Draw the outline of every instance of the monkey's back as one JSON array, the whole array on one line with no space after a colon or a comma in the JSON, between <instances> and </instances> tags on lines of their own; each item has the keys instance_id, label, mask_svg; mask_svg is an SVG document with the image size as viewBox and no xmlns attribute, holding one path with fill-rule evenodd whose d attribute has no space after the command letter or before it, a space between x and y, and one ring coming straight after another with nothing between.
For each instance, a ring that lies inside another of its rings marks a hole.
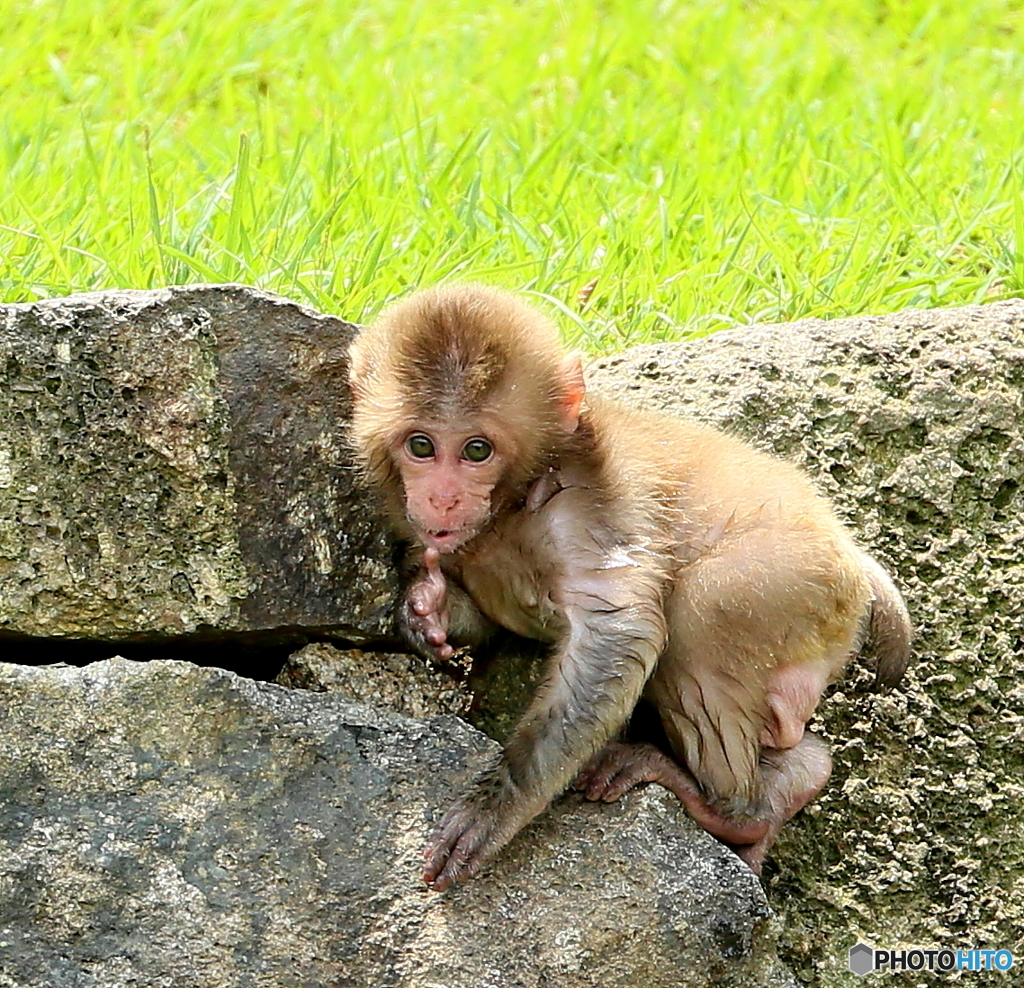
<instances>
[{"instance_id":1,"label":"monkey's back","mask_svg":"<svg viewBox=\"0 0 1024 988\"><path fill-rule=\"evenodd\" d=\"M735 526L743 518L762 514L774 505L775 517L802 527L804 522L848 535L830 505L800 468L757 448L741 438L695 420L652 411L635 409L609 398L588 398L587 417L596 435L596 445L603 455L602 471L604 482L621 497L671 506L673 515L712 525L730 518Z\"/></svg>"},{"instance_id":2,"label":"monkey's back","mask_svg":"<svg viewBox=\"0 0 1024 988\"><path fill-rule=\"evenodd\" d=\"M739 438L694 420L634 409L604 398L590 404L589 416L604 457L602 468L608 484L617 484L625 502L643 506L626 524L649 526L648 533L656 530L677 563L676 580L685 585L683 571L692 570L691 579L722 592L713 604L726 612L747 610L748 599L773 600L788 613L808 616L809 650L818 648L811 639L850 639L840 628L856 628L870 606L871 592L860 551L828 502L798 467L755 448Z\"/></svg>"}]
</instances>

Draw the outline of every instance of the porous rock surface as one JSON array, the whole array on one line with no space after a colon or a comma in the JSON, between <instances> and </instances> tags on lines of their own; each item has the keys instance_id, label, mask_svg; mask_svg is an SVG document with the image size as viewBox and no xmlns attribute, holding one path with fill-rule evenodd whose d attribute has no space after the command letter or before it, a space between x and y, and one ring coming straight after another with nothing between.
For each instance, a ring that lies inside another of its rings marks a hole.
<instances>
[{"instance_id":1,"label":"porous rock surface","mask_svg":"<svg viewBox=\"0 0 1024 988\"><path fill-rule=\"evenodd\" d=\"M369 654L357 649L340 649L326 643L309 644L289 656L274 681L289 688L342 694L350 700L388 709L413 718L447 714L467 715L473 698L469 687L442 668L435 668L416 655L377 652Z\"/></svg>"},{"instance_id":2,"label":"porous rock surface","mask_svg":"<svg viewBox=\"0 0 1024 988\"><path fill-rule=\"evenodd\" d=\"M328 694L299 694L182 664L142 666L119 662L81 670L5 668L0 776L0 987L36 985L563 985L772 983L772 925L752 879L684 819L664 792L635 793L614 808L566 801L521 835L483 878L439 897L416 888L415 860L425 827L490 746L451 717L408 720ZM975 307L730 330L691 342L638 348L592 365L590 386L636 404L682 412L725 426L806 467L906 592L919 631L915 662L902 686L882 697L870 692L867 666L855 664L824 703L814 726L832 742L836 770L823 795L785 830L764 874L786 959L804 985L851 985L845 957L852 944L1017 948L1024 921L1024 565L1020 483L1024 472L1024 301ZM168 640L223 633L372 638L386 630L393 584L381 530L352 486L343 446L347 324L238 285L115 293L0 308L0 597L0 634ZM340 687L419 712L435 686L416 678L407 689L394 656L381 675L361 676L354 657ZM485 683L482 723L508 726L500 668ZM27 662L35 657L7 641L3 658Z\"/></svg>"},{"instance_id":3,"label":"porous rock surface","mask_svg":"<svg viewBox=\"0 0 1024 988\"><path fill-rule=\"evenodd\" d=\"M816 726L832 743L836 769L823 795L782 834L769 876L769 899L784 917L784 955L804 983L828 987L851 984L846 951L861 939L874 946L1019 948L1024 922L1024 503L1024 300L986 305L870 317L739 328L683 344L641 347L598 361L589 373L592 387L638 405L686 413L728 428L804 466L835 502L864 543L897 575L919 630L915 661L904 683L888 696L870 694L867 674L851 670L822 707ZM940 983L921 974L914 983Z\"/></svg>"},{"instance_id":4,"label":"porous rock surface","mask_svg":"<svg viewBox=\"0 0 1024 988\"><path fill-rule=\"evenodd\" d=\"M423 839L436 813L497 746L453 716L410 719L331 694L292 690L181 662L110 660L79 668L0 665L0 984L5 988L196 988L584 988L642 985L646 988L783 988L792 983L774 956L768 908L758 883L731 853L694 827L669 793L651 790L613 807L566 799L515 841L480 878L439 895L419 880Z\"/></svg>"},{"instance_id":5,"label":"porous rock surface","mask_svg":"<svg viewBox=\"0 0 1024 988\"><path fill-rule=\"evenodd\" d=\"M152 642L185 635L218 639L255 633L294 641L317 630L360 642L389 631L387 603L395 585L387 546L362 494L355 491L343 434L349 411L346 352L355 327L277 296L244 286L221 285L85 294L28 304L0 305L0 634Z\"/></svg>"}]
</instances>

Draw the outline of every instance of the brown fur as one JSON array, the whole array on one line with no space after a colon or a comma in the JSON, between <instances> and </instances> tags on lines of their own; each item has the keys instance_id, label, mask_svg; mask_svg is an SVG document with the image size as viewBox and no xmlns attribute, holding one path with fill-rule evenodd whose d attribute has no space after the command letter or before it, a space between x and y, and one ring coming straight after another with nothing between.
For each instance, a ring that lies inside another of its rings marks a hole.
<instances>
[{"instance_id":1,"label":"brown fur","mask_svg":"<svg viewBox=\"0 0 1024 988\"><path fill-rule=\"evenodd\" d=\"M372 395L372 401L356 401L352 427L354 446L372 484L381 488L396 481L390 454L397 437L413 423L441 422L470 416L495 423L514 448L515 473L505 479L509 486L520 489L540 471L554 448L563 441L555 411L563 387L560 344L555 328L541 315L503 292L472 286L448 286L418 293L390 307L375 323L361 332L350 353L355 395Z\"/></svg>"}]
</instances>

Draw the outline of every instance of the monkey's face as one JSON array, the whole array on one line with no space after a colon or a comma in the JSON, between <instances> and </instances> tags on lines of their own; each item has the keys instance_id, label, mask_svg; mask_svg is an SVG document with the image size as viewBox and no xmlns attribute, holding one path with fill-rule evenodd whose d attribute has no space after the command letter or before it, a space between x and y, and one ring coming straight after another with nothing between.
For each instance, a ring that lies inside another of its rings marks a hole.
<instances>
[{"instance_id":1,"label":"monkey's face","mask_svg":"<svg viewBox=\"0 0 1024 988\"><path fill-rule=\"evenodd\" d=\"M497 443L482 432L469 428L456 428L447 425L413 429L393 452L403 482L406 515L418 538L426 548L435 548L443 553L452 553L487 527L492 515L492 493L504 473L505 459Z\"/></svg>"}]
</instances>

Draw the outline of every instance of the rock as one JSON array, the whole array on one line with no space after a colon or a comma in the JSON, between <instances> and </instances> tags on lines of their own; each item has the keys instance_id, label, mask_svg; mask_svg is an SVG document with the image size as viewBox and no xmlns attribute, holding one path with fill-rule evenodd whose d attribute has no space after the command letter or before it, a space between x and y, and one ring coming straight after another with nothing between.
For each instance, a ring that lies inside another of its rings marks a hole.
<instances>
[{"instance_id":1,"label":"rock","mask_svg":"<svg viewBox=\"0 0 1024 988\"><path fill-rule=\"evenodd\" d=\"M346 353L354 326L256 289L227 285L178 287L155 291L115 291L0 307L0 634L150 642L185 636L215 641L242 635L246 641L307 641L315 631L360 643L390 632L388 604L395 587L388 547L363 495L355 490L342 434L349 412Z\"/></svg>"},{"instance_id":2,"label":"rock","mask_svg":"<svg viewBox=\"0 0 1024 988\"><path fill-rule=\"evenodd\" d=\"M309 645L289 656L273 681L289 688L337 693L355 701L380 706L414 717L448 714L461 715L475 727L499 742L507 738L532 698L535 686L540 679L547 650L541 643L523 639L510 633L479 647L472 656L458 652L447 663L434 665L412 655L340 649L324 643Z\"/></svg>"},{"instance_id":3,"label":"rock","mask_svg":"<svg viewBox=\"0 0 1024 988\"><path fill-rule=\"evenodd\" d=\"M430 666L423 659L413 655L342 650L327 644L312 644L289 656L274 682L285 687L337 693L350 700L388 709L413 718L448 714L466 715L473 697L468 688L445 672Z\"/></svg>"},{"instance_id":4,"label":"rock","mask_svg":"<svg viewBox=\"0 0 1024 988\"><path fill-rule=\"evenodd\" d=\"M650 790L613 807L567 798L520 836L479 879L438 895L419 882L420 850L431 821L495 745L453 716L414 720L323 693L295 691L184 663L112 660L82 668L0 665L0 889L0 984L7 988L120 988L128 986L230 988L443 988L611 986L781 988L792 983L774 956L768 909L758 882L732 854L696 828L666 792Z\"/></svg>"},{"instance_id":5,"label":"rock","mask_svg":"<svg viewBox=\"0 0 1024 988\"><path fill-rule=\"evenodd\" d=\"M614 808L564 801L515 840L484 879L437 898L416 888L414 862L427 823L490 747L452 717L412 722L326 694L302 694L178 664L139 667L121 662L96 667L7 671L0 835L9 845L0 911L0 985L269 985L766 984L779 975L758 886L659 792L636 793ZM1024 410L1024 300L968 308L734 329L687 343L640 347L591 366L590 386L638 404L684 412L733 430L805 466L906 591L919 630L916 665L892 694L871 694L869 671L856 663L824 703L813 727L833 743L836 769L826 792L786 829L765 871L771 900L782 916L784 957L806 985L848 986L847 950L860 940L875 946L1012 948L1024 923L1024 562ZM171 649L199 641L302 642L328 637L362 644L387 634L394 583L387 544L351 477L342 441L347 408L345 349L353 327L249 288L218 286L84 296L2 308L0 337L0 637L34 636L23 661L54 637L160 642ZM335 684L419 711L458 690L421 679L396 658L362 669L349 653ZM526 653L473 672L474 718L490 732L504 734L539 658ZM320 651L291 670L324 684L331 680Z\"/></svg>"},{"instance_id":6,"label":"rock","mask_svg":"<svg viewBox=\"0 0 1024 988\"><path fill-rule=\"evenodd\" d=\"M1024 477L1024 300L873 317L738 328L682 344L640 347L596 362L589 372L592 387L639 405L687 413L736 431L806 467L905 590L919 630L915 663L903 685L887 696L869 693L867 673L853 669L824 704L815 728L833 743L836 770L823 795L786 830L776 848L768 892L784 917L786 957L802 981L825 988L850 984L846 950L862 939L874 946L1014 948L1024 924L1024 634L1024 514L1020 486Z\"/></svg>"}]
</instances>

